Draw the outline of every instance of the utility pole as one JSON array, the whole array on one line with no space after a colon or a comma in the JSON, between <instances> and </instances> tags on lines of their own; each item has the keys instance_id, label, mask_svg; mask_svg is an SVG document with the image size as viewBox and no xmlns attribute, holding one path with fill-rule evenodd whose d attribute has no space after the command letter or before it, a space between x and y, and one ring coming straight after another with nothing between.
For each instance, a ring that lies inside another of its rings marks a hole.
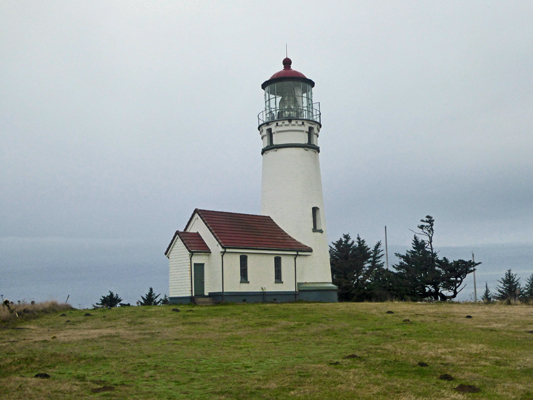
<instances>
[{"instance_id":1,"label":"utility pole","mask_svg":"<svg viewBox=\"0 0 533 400\"><path fill-rule=\"evenodd\" d=\"M385 241L386 259L386 266L387 270L389 269L388 252L387 234L387 228L385 225Z\"/></svg>"},{"instance_id":2,"label":"utility pole","mask_svg":"<svg viewBox=\"0 0 533 400\"><path fill-rule=\"evenodd\" d=\"M475 268L473 272L474 286L474 299L477 304L477 294L476 281ZM475 265L475 261L474 252L472 252L472 260L474 263Z\"/></svg>"}]
</instances>

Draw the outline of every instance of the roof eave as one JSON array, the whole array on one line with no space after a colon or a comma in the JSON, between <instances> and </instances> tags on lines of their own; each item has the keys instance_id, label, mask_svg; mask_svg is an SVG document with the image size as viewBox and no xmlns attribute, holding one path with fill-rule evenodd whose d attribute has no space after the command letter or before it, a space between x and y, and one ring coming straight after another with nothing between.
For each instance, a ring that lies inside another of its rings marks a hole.
<instances>
[{"instance_id":1,"label":"roof eave","mask_svg":"<svg viewBox=\"0 0 533 400\"><path fill-rule=\"evenodd\" d=\"M315 82L308 78L295 76L286 76L284 77L280 77L272 78L262 83L261 87L263 90L268 86L274 83L276 83L286 81L298 81L303 82L309 84L313 89L315 85Z\"/></svg>"},{"instance_id":2,"label":"roof eave","mask_svg":"<svg viewBox=\"0 0 533 400\"><path fill-rule=\"evenodd\" d=\"M180 230L176 231L165 252L164 254L168 259L168 255L170 251L177 236L178 236L179 231Z\"/></svg>"},{"instance_id":3,"label":"roof eave","mask_svg":"<svg viewBox=\"0 0 533 400\"><path fill-rule=\"evenodd\" d=\"M244 250L242 251L251 250L264 251L268 251L277 252L275 251L284 252L302 252L309 253L313 252L312 248L305 249L287 248L277 248L257 247L253 247L233 246L222 246L222 248L230 250Z\"/></svg>"}]
</instances>

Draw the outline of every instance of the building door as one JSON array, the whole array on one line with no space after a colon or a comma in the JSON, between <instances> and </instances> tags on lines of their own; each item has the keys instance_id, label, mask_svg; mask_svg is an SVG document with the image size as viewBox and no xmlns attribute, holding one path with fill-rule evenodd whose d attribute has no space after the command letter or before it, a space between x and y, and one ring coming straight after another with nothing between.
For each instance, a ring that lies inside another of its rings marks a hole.
<instances>
[{"instance_id":1,"label":"building door","mask_svg":"<svg viewBox=\"0 0 533 400\"><path fill-rule=\"evenodd\" d=\"M202 263L194 263L194 296L204 296L205 294L205 289L204 268L204 264Z\"/></svg>"}]
</instances>

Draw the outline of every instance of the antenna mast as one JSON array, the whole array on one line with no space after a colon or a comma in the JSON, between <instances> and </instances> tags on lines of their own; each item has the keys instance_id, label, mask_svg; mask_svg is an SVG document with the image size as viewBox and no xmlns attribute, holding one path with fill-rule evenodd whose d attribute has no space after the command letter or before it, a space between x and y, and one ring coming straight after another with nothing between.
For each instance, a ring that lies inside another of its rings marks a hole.
<instances>
[{"instance_id":1,"label":"antenna mast","mask_svg":"<svg viewBox=\"0 0 533 400\"><path fill-rule=\"evenodd\" d=\"M474 299L477 304L477 292L476 283L475 266L474 269L473 273L474 285ZM475 261L474 252L472 252L472 260L474 263L475 265Z\"/></svg>"},{"instance_id":2,"label":"antenna mast","mask_svg":"<svg viewBox=\"0 0 533 400\"><path fill-rule=\"evenodd\" d=\"M385 243L386 261L386 265L387 271L389 268L388 251L387 234L387 228L385 225Z\"/></svg>"}]
</instances>

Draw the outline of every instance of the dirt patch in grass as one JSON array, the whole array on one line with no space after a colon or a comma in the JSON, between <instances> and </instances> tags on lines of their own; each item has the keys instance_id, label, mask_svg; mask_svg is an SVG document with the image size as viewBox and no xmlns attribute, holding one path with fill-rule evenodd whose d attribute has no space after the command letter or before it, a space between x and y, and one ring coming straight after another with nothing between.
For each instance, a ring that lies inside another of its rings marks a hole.
<instances>
[{"instance_id":1,"label":"dirt patch in grass","mask_svg":"<svg viewBox=\"0 0 533 400\"><path fill-rule=\"evenodd\" d=\"M457 391L461 393L477 393L481 391L481 389L473 385L460 384L454 389Z\"/></svg>"},{"instance_id":2,"label":"dirt patch in grass","mask_svg":"<svg viewBox=\"0 0 533 400\"><path fill-rule=\"evenodd\" d=\"M355 354L352 354L348 355L342 358L347 359L352 359L361 358L357 355Z\"/></svg>"},{"instance_id":3,"label":"dirt patch in grass","mask_svg":"<svg viewBox=\"0 0 533 400\"><path fill-rule=\"evenodd\" d=\"M92 388L91 391L93 393L100 393L114 391L115 389L115 387L111 386L101 386L103 387L96 388Z\"/></svg>"},{"instance_id":4,"label":"dirt patch in grass","mask_svg":"<svg viewBox=\"0 0 533 400\"><path fill-rule=\"evenodd\" d=\"M451 375L447 374L443 374L439 376L439 379L447 381L452 381L456 378L453 378Z\"/></svg>"}]
</instances>

